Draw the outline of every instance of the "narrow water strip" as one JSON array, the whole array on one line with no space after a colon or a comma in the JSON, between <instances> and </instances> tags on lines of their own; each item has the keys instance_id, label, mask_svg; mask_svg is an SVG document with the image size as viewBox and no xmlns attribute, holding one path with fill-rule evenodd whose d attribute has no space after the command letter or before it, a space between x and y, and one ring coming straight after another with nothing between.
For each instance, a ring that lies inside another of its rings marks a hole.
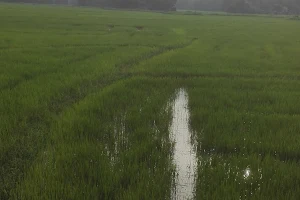
<instances>
[{"instance_id":1,"label":"narrow water strip","mask_svg":"<svg viewBox=\"0 0 300 200\"><path fill-rule=\"evenodd\" d=\"M174 143L174 158L173 162L176 167L176 174L174 182L174 186L170 197L174 200L194 199L195 184L197 168L197 163L196 150L193 145L191 140L192 136L192 132L190 130L189 123L190 113L188 107L188 95L185 89L180 88L176 93L176 97L172 104L173 118L170 127L170 135L171 139Z\"/></svg>"}]
</instances>

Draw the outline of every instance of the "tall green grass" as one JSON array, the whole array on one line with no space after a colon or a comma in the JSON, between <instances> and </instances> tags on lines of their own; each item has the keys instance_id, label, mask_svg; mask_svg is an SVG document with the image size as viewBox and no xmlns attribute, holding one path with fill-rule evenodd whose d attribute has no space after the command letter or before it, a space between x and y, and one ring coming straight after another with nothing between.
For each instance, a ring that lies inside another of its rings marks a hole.
<instances>
[{"instance_id":1,"label":"tall green grass","mask_svg":"<svg viewBox=\"0 0 300 200\"><path fill-rule=\"evenodd\" d=\"M173 85L165 81L155 82L148 80L142 82L139 78L131 81L122 81L112 85L98 94L89 96L73 108L68 110L62 114L56 124L52 126L49 139L50 144L39 156L25 178L17 188L13 197L19 199L47 199L56 198L85 199L136 199L140 198L163 199L170 197L170 193L165 192L170 190L173 169L170 160L172 155L168 129L170 118L170 110L166 108L167 104L166 99L171 98ZM156 89L162 84L161 90Z\"/></svg>"},{"instance_id":2,"label":"tall green grass","mask_svg":"<svg viewBox=\"0 0 300 200\"><path fill-rule=\"evenodd\" d=\"M299 119L300 106L299 101L299 37L300 29L298 21L264 16L181 15L145 12L107 11L103 9L11 4L0 3L0 199L170 199L172 180L176 173L172 163L173 145L169 138L169 129L172 113L169 104L177 88L186 88L189 95L190 125L197 145L198 171L195 194L195 199L299 199L299 134L300 130ZM245 178L245 170L250 170L249 175Z\"/></svg>"}]
</instances>

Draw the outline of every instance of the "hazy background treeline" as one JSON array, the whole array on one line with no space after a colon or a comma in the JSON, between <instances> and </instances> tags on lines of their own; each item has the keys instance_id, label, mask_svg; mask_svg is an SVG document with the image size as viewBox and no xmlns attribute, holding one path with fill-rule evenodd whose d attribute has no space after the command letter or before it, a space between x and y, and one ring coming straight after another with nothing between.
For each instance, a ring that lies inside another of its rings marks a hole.
<instances>
[{"instance_id":1,"label":"hazy background treeline","mask_svg":"<svg viewBox=\"0 0 300 200\"><path fill-rule=\"evenodd\" d=\"M273 14L299 14L300 10L300 0L178 0L177 5L176 4L177 9L192 10L215 11L222 11L236 13L250 13Z\"/></svg>"},{"instance_id":2,"label":"hazy background treeline","mask_svg":"<svg viewBox=\"0 0 300 200\"><path fill-rule=\"evenodd\" d=\"M138 9L159 10L175 10L176 8L175 9L176 0L0 0L0 1L13 2L33 3L52 4L65 4L69 5L90 6L97 6L111 8L117 8Z\"/></svg>"},{"instance_id":3,"label":"hazy background treeline","mask_svg":"<svg viewBox=\"0 0 300 200\"><path fill-rule=\"evenodd\" d=\"M91 6L97 6L111 8L141 9L154 10L166 10L168 11L177 9L186 10L218 11L222 11L236 13L250 13L273 14L300 14L300 0L3 0L1 1L14 2L34 3L53 4L66 4L70 5Z\"/></svg>"}]
</instances>

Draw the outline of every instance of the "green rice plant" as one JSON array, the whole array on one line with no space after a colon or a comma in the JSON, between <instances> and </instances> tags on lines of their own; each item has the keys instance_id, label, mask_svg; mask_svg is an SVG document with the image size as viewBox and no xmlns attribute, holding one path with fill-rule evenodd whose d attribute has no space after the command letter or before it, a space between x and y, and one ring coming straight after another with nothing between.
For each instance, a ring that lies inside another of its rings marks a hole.
<instances>
[{"instance_id":1,"label":"green rice plant","mask_svg":"<svg viewBox=\"0 0 300 200\"><path fill-rule=\"evenodd\" d=\"M170 199L176 171L174 164L174 141L170 140L170 125L172 117L171 103L180 87L188 91L191 137L196 145L198 162L195 193L195 199L299 199L299 131L300 96L299 87L299 22L282 17L214 15L207 13L191 15L184 13L159 13L112 10L94 8L0 3L0 199Z\"/></svg>"},{"instance_id":2,"label":"green rice plant","mask_svg":"<svg viewBox=\"0 0 300 200\"><path fill-rule=\"evenodd\" d=\"M170 190L173 169L171 163L171 145L168 132L170 116L170 110L166 109L167 101L174 90L172 85L164 80L157 81L137 79L126 81L121 81L110 86L97 94L88 97L73 108L68 110L61 115L59 120L53 126L48 147L41 153L13 194L13 198L38 199L67 198L78 199L87 198L92 199L96 198L109 199L119 198L123 199L150 198L168 198L170 194L165 192ZM158 85L165 85L158 90L157 90Z\"/></svg>"}]
</instances>

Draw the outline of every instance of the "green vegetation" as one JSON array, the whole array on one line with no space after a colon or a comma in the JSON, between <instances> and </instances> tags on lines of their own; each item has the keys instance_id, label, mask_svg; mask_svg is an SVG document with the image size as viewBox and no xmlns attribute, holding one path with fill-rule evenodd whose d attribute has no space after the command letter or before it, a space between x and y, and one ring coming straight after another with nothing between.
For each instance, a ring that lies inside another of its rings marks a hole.
<instances>
[{"instance_id":1,"label":"green vegetation","mask_svg":"<svg viewBox=\"0 0 300 200\"><path fill-rule=\"evenodd\" d=\"M265 16L237 16L168 14L144 12L109 11L98 9L28 5L0 4L0 199L170 199L173 179L177 171L173 164L173 143L168 135L173 113L170 104L178 88L185 88L189 96L190 124L197 147L198 169L195 191L195 199L300 199L300 100L299 40L300 30L299 21Z\"/></svg>"}]
</instances>

